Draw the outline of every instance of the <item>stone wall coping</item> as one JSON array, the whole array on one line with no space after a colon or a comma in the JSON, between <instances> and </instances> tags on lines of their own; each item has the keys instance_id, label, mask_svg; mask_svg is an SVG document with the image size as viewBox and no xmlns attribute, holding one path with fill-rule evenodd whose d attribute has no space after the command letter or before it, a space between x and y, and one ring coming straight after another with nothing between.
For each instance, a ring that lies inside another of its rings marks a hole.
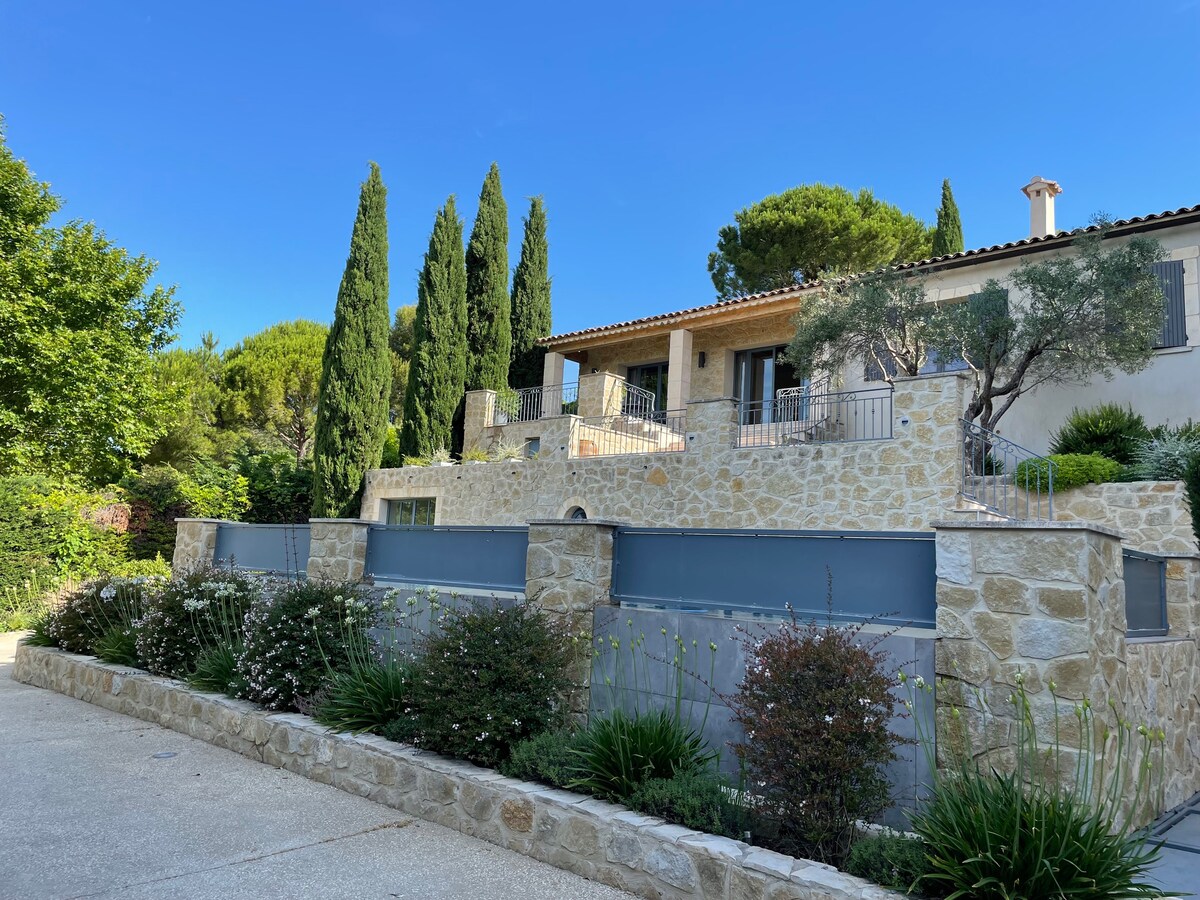
<instances>
[{"instance_id":1,"label":"stone wall coping","mask_svg":"<svg viewBox=\"0 0 1200 900\"><path fill-rule=\"evenodd\" d=\"M947 520L938 520L930 523L930 527L939 531L968 530L996 530L1069 531L1088 531L1123 540L1123 534L1115 529L1098 523L1063 521L1038 521L1030 520L962 522Z\"/></svg>"},{"instance_id":2,"label":"stone wall coping","mask_svg":"<svg viewBox=\"0 0 1200 900\"><path fill-rule=\"evenodd\" d=\"M894 376L894 384L907 383L919 381L939 379L948 379L967 380L968 374L964 371L956 371L939 373L935 372L912 376Z\"/></svg>"},{"instance_id":3,"label":"stone wall coping","mask_svg":"<svg viewBox=\"0 0 1200 900\"><path fill-rule=\"evenodd\" d=\"M334 524L361 525L374 525L383 524L375 520L359 518L310 518L309 523Z\"/></svg>"},{"instance_id":4,"label":"stone wall coping","mask_svg":"<svg viewBox=\"0 0 1200 900\"><path fill-rule=\"evenodd\" d=\"M94 658L19 644L12 679L144 720L385 805L646 898L689 897L705 900L730 897L735 887L754 891L737 896L786 897L798 900L900 900L901 895L814 861L789 857L738 841L702 833L578 794L500 776L493 771L373 736L334 733L305 715L264 710L250 703L191 689L186 684L129 667L106 664Z\"/></svg>"},{"instance_id":5,"label":"stone wall coping","mask_svg":"<svg viewBox=\"0 0 1200 900\"><path fill-rule=\"evenodd\" d=\"M721 397L715 397L700 399L689 400L686 405L689 406L716 403L733 403L737 402L737 398L729 396L723 396Z\"/></svg>"},{"instance_id":6,"label":"stone wall coping","mask_svg":"<svg viewBox=\"0 0 1200 900\"><path fill-rule=\"evenodd\" d=\"M1180 551L1144 551L1149 555L1159 556L1168 559L1188 559L1200 561L1200 553L1189 551L1182 552Z\"/></svg>"},{"instance_id":7,"label":"stone wall coping","mask_svg":"<svg viewBox=\"0 0 1200 900\"><path fill-rule=\"evenodd\" d=\"M203 518L177 517L173 520L177 523L196 523L219 524L241 524L231 520L212 518Z\"/></svg>"},{"instance_id":8,"label":"stone wall coping","mask_svg":"<svg viewBox=\"0 0 1200 900\"><path fill-rule=\"evenodd\" d=\"M528 522L529 526L586 526L590 525L614 528L626 526L628 523L604 519L581 519L563 518L561 519L535 519Z\"/></svg>"}]
</instances>

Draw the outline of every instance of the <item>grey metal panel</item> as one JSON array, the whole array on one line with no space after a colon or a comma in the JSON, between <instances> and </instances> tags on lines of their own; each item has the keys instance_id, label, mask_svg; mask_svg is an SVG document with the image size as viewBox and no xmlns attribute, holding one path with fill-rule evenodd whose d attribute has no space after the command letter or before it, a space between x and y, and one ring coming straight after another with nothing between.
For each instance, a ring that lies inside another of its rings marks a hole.
<instances>
[{"instance_id":1,"label":"grey metal panel","mask_svg":"<svg viewBox=\"0 0 1200 900\"><path fill-rule=\"evenodd\" d=\"M231 563L242 569L296 575L301 575L306 572L310 549L310 526L306 524L291 525L223 523L218 526L215 557L218 562Z\"/></svg>"},{"instance_id":2,"label":"grey metal panel","mask_svg":"<svg viewBox=\"0 0 1200 900\"><path fill-rule=\"evenodd\" d=\"M408 526L378 526L369 527L366 567L366 574L380 580L476 589L524 592L528 541L528 527Z\"/></svg>"},{"instance_id":3,"label":"grey metal panel","mask_svg":"<svg viewBox=\"0 0 1200 900\"><path fill-rule=\"evenodd\" d=\"M1160 286L1166 299L1163 327L1153 346L1159 348L1186 346L1187 342L1182 261L1166 261L1151 265L1151 270L1158 278Z\"/></svg>"},{"instance_id":4,"label":"grey metal panel","mask_svg":"<svg viewBox=\"0 0 1200 900\"><path fill-rule=\"evenodd\" d=\"M884 623L933 626L936 588L934 534L923 532L860 532L619 528L614 549L613 597L620 601L698 609L782 611L789 602L801 618L825 617L831 577L834 619L860 620L877 616Z\"/></svg>"},{"instance_id":5,"label":"grey metal panel","mask_svg":"<svg viewBox=\"0 0 1200 900\"><path fill-rule=\"evenodd\" d=\"M1123 553L1127 624L1127 635L1135 637L1160 636L1168 634L1168 626L1166 602L1166 559L1160 556L1124 549Z\"/></svg>"}]
</instances>

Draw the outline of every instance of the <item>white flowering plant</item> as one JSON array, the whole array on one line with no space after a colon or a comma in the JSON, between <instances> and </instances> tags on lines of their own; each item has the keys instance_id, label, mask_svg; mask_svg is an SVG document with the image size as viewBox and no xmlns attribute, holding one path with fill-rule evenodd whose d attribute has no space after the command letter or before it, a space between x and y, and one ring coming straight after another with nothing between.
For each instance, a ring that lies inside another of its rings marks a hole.
<instances>
[{"instance_id":1,"label":"white flowering plant","mask_svg":"<svg viewBox=\"0 0 1200 900\"><path fill-rule=\"evenodd\" d=\"M266 591L252 603L244 618L242 647L236 656L236 695L275 710L309 710L320 692L329 684L331 673L348 670L353 648L376 623L378 611L357 585L304 580L287 583L277 590Z\"/></svg>"},{"instance_id":2,"label":"white flowering plant","mask_svg":"<svg viewBox=\"0 0 1200 900\"><path fill-rule=\"evenodd\" d=\"M106 577L92 581L65 597L63 603L49 614L44 627L45 633L55 645L72 652L96 655L108 662L130 665L140 665L136 649L136 634L149 597L162 585L163 579L151 576L138 576L133 578Z\"/></svg>"}]
</instances>

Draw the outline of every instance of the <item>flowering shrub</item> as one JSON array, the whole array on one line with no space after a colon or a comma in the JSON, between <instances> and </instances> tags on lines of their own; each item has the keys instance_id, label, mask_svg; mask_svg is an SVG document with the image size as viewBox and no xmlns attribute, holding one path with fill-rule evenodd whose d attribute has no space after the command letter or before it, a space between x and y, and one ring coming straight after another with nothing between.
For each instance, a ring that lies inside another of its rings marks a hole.
<instances>
[{"instance_id":1,"label":"flowering shrub","mask_svg":"<svg viewBox=\"0 0 1200 900\"><path fill-rule=\"evenodd\" d=\"M736 720L745 730L745 740L733 747L747 769L762 840L781 852L834 864L841 862L849 848L856 820L869 821L890 805L889 788L882 768L894 758L899 738L888 729L896 703L884 670L885 654L876 649L882 637L866 637L862 625L822 627L814 623L802 624L793 617L772 631L742 637L747 653L747 672L736 693L727 699Z\"/></svg>"},{"instance_id":2,"label":"flowering shrub","mask_svg":"<svg viewBox=\"0 0 1200 900\"><path fill-rule=\"evenodd\" d=\"M78 590L67 595L60 606L49 614L44 625L45 634L58 646L71 652L89 654L95 653L99 642L104 639L107 661L136 665L136 657L130 658L128 651L150 594L161 583L161 579L139 576L131 579L109 577L90 582Z\"/></svg>"},{"instance_id":3,"label":"flowering shrub","mask_svg":"<svg viewBox=\"0 0 1200 900\"><path fill-rule=\"evenodd\" d=\"M576 650L586 650L586 641L562 632L545 616L520 605L507 609L497 604L477 603L463 610L444 610L439 622L440 631L424 638L413 672L410 714L388 728L389 736L491 767L508 757L512 747L525 738L561 724L569 711L565 698L570 686L569 669Z\"/></svg>"},{"instance_id":4,"label":"flowering shrub","mask_svg":"<svg viewBox=\"0 0 1200 900\"><path fill-rule=\"evenodd\" d=\"M148 670L156 674L183 678L192 673L198 658L216 645L235 646L240 643L242 620L252 602L262 591L262 580L235 570L206 567L188 573L170 582L150 602L139 624L137 636L137 652Z\"/></svg>"},{"instance_id":5,"label":"flowering shrub","mask_svg":"<svg viewBox=\"0 0 1200 900\"><path fill-rule=\"evenodd\" d=\"M347 669L350 636L363 633L374 625L377 613L353 584L302 581L289 583L275 591L265 592L252 603L244 619L242 648L236 657L236 696L256 702L270 709L297 709L327 685L331 671Z\"/></svg>"}]
</instances>

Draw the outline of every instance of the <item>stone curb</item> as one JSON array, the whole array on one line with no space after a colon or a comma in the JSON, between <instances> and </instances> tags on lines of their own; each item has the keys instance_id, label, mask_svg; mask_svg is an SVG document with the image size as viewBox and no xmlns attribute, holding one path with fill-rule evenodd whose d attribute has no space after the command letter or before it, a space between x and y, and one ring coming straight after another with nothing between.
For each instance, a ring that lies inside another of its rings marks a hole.
<instances>
[{"instance_id":1,"label":"stone curb","mask_svg":"<svg viewBox=\"0 0 1200 900\"><path fill-rule=\"evenodd\" d=\"M250 703L192 690L181 682L53 649L18 645L12 679L61 693L110 710L139 718L436 823L645 898L737 898L741 900L883 900L902 896L823 864L789 857L733 840L697 832L574 793L507 778L499 773L368 735L335 734L304 715L267 712Z\"/></svg>"}]
</instances>

